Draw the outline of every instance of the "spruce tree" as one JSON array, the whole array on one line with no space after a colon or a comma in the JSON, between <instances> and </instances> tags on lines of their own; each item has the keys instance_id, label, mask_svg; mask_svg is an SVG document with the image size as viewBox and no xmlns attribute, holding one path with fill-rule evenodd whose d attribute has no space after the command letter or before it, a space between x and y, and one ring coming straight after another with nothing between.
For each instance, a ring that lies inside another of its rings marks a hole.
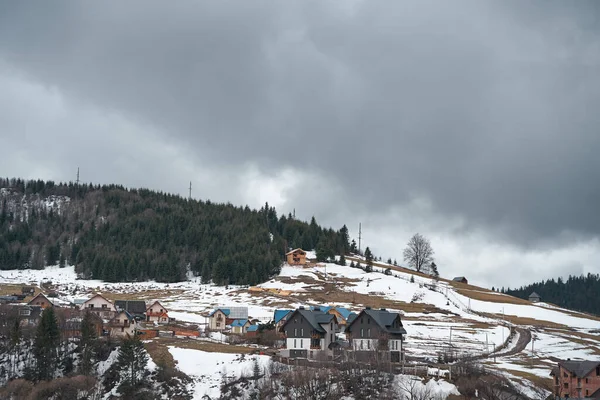
<instances>
[{"instance_id":1,"label":"spruce tree","mask_svg":"<svg viewBox=\"0 0 600 400\"><path fill-rule=\"evenodd\" d=\"M93 371L95 350L96 346L97 333L93 324L92 315L87 310L81 322L80 332L81 330L80 351L80 358L79 369L81 374L86 375L91 375Z\"/></svg>"},{"instance_id":2,"label":"spruce tree","mask_svg":"<svg viewBox=\"0 0 600 400\"><path fill-rule=\"evenodd\" d=\"M430 266L431 275L433 275L435 279L439 278L439 274L436 263L434 262L432 262Z\"/></svg>"},{"instance_id":3,"label":"spruce tree","mask_svg":"<svg viewBox=\"0 0 600 400\"><path fill-rule=\"evenodd\" d=\"M346 262L344 254L341 254L340 257L339 261L339 265L346 266Z\"/></svg>"},{"instance_id":4,"label":"spruce tree","mask_svg":"<svg viewBox=\"0 0 600 400\"><path fill-rule=\"evenodd\" d=\"M365 250L366 267L365 270L367 272L372 272L373 270L373 255L369 247L368 246Z\"/></svg>"},{"instance_id":5,"label":"spruce tree","mask_svg":"<svg viewBox=\"0 0 600 400\"><path fill-rule=\"evenodd\" d=\"M148 360L148 356L142 343L137 336L136 336L123 340L121 347L120 347L117 361L119 368L124 377L125 391L134 390L139 384L146 371Z\"/></svg>"},{"instance_id":6,"label":"spruce tree","mask_svg":"<svg viewBox=\"0 0 600 400\"><path fill-rule=\"evenodd\" d=\"M50 380L54 377L58 364L58 355L57 350L60 343L60 333L55 313L53 307L49 307L43 310L41 320L37 328L34 344L33 352L36 363L35 372L37 380Z\"/></svg>"}]
</instances>

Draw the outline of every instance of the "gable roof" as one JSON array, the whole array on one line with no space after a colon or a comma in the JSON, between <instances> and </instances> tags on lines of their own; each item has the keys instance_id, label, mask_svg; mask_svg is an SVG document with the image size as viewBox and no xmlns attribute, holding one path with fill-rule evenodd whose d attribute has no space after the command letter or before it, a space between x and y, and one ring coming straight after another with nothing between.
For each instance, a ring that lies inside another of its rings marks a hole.
<instances>
[{"instance_id":1,"label":"gable roof","mask_svg":"<svg viewBox=\"0 0 600 400\"><path fill-rule=\"evenodd\" d=\"M145 311L149 310L151 308L155 305L157 304L161 307L163 308L163 312L165 313L169 311L157 300L156 299L151 305L147 307Z\"/></svg>"},{"instance_id":2,"label":"gable roof","mask_svg":"<svg viewBox=\"0 0 600 400\"><path fill-rule=\"evenodd\" d=\"M560 366L569 371L575 375L580 378L584 378L585 377L599 366L600 366L600 361L560 361L559 364Z\"/></svg>"},{"instance_id":3,"label":"gable roof","mask_svg":"<svg viewBox=\"0 0 600 400\"><path fill-rule=\"evenodd\" d=\"M292 250L285 254L287 255L297 252L302 252L300 253L306 254L306 252L300 248L295 248L297 249Z\"/></svg>"},{"instance_id":4,"label":"gable roof","mask_svg":"<svg viewBox=\"0 0 600 400\"><path fill-rule=\"evenodd\" d=\"M229 325L232 327L242 327L246 325L249 321L246 319L236 319Z\"/></svg>"},{"instance_id":5,"label":"gable roof","mask_svg":"<svg viewBox=\"0 0 600 400\"><path fill-rule=\"evenodd\" d=\"M27 304L32 305L33 301L39 297L43 297L50 305L53 305L53 303L47 296L40 292L31 299Z\"/></svg>"},{"instance_id":6,"label":"gable roof","mask_svg":"<svg viewBox=\"0 0 600 400\"><path fill-rule=\"evenodd\" d=\"M106 301L108 303L114 306L114 305L111 301L106 298L101 294L97 293L98 294L95 294L84 302L84 304L87 303L96 298L99 297Z\"/></svg>"},{"instance_id":7,"label":"gable roof","mask_svg":"<svg viewBox=\"0 0 600 400\"><path fill-rule=\"evenodd\" d=\"M327 306L320 306L314 307L316 306L311 306L310 309L313 310L316 308L318 308L322 311L326 313L329 313L332 309L336 311L337 311L346 321L351 313L351 311L343 307Z\"/></svg>"},{"instance_id":8,"label":"gable roof","mask_svg":"<svg viewBox=\"0 0 600 400\"><path fill-rule=\"evenodd\" d=\"M308 310L303 308L296 310L291 314L283 325L282 329L293 319L294 314L300 314L317 332L324 333L325 329L320 324L327 324L333 320L335 320L335 316L331 314L328 314L320 310Z\"/></svg>"},{"instance_id":9,"label":"gable roof","mask_svg":"<svg viewBox=\"0 0 600 400\"><path fill-rule=\"evenodd\" d=\"M115 306L119 309L125 310L133 314L141 314L145 313L146 309L146 305L145 301L139 300L115 300Z\"/></svg>"},{"instance_id":10,"label":"gable roof","mask_svg":"<svg viewBox=\"0 0 600 400\"><path fill-rule=\"evenodd\" d=\"M218 308L214 310L209 314L209 317L215 314L216 312L221 311L225 316L229 316L230 312L230 309L220 308Z\"/></svg>"},{"instance_id":11,"label":"gable roof","mask_svg":"<svg viewBox=\"0 0 600 400\"><path fill-rule=\"evenodd\" d=\"M258 331L259 326L257 325L251 325L247 328L247 332L254 332Z\"/></svg>"},{"instance_id":12,"label":"gable roof","mask_svg":"<svg viewBox=\"0 0 600 400\"><path fill-rule=\"evenodd\" d=\"M368 308L361 311L356 317L352 318L352 321L348 323L346 330L351 332L351 327L356 321L360 315L365 314L371 318L384 332L392 334L406 334L406 330L402 325L401 319L400 322L399 327L392 327L392 325L396 319L400 319L400 313L394 313L387 311L389 310L382 309L376 310Z\"/></svg>"},{"instance_id":13,"label":"gable roof","mask_svg":"<svg viewBox=\"0 0 600 400\"><path fill-rule=\"evenodd\" d=\"M110 321L111 321L119 319L119 316L123 315L123 313L130 322L135 322L135 320L133 316L128 312L124 310L121 311L116 314Z\"/></svg>"},{"instance_id":14,"label":"gable roof","mask_svg":"<svg viewBox=\"0 0 600 400\"><path fill-rule=\"evenodd\" d=\"M541 298L539 294L538 295L535 291L533 292L529 295L529 298L533 298L531 297L537 298Z\"/></svg>"},{"instance_id":15,"label":"gable roof","mask_svg":"<svg viewBox=\"0 0 600 400\"><path fill-rule=\"evenodd\" d=\"M459 282L464 280L468 280L463 276L458 276L460 277L455 277L454 276L453 281L459 281Z\"/></svg>"},{"instance_id":16,"label":"gable roof","mask_svg":"<svg viewBox=\"0 0 600 400\"><path fill-rule=\"evenodd\" d=\"M274 322L277 324L289 314L293 311L291 310L279 309L281 310L275 310L274 313Z\"/></svg>"}]
</instances>

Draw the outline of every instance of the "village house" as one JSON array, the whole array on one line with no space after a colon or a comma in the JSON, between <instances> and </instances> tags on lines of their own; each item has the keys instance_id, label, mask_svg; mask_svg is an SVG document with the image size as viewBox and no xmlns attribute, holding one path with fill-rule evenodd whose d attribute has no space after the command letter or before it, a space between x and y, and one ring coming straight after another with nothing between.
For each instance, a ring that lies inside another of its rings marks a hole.
<instances>
[{"instance_id":1,"label":"village house","mask_svg":"<svg viewBox=\"0 0 600 400\"><path fill-rule=\"evenodd\" d=\"M259 329L258 330L259 326L257 325L251 325L247 328L246 335L248 337L255 337L258 335Z\"/></svg>"},{"instance_id":2,"label":"village house","mask_svg":"<svg viewBox=\"0 0 600 400\"><path fill-rule=\"evenodd\" d=\"M400 314L390 312L385 309L381 309L377 310L367 307L354 317L350 318L345 330L346 336L351 346L353 352L352 356L357 360L365 361L382 360L394 362L399 362L403 360L403 343L406 332L402 324Z\"/></svg>"},{"instance_id":3,"label":"village house","mask_svg":"<svg viewBox=\"0 0 600 400\"><path fill-rule=\"evenodd\" d=\"M551 375L554 379L554 395L559 398L600 398L600 361L571 361L570 359L566 361L560 361L557 367L552 370Z\"/></svg>"},{"instance_id":4,"label":"village house","mask_svg":"<svg viewBox=\"0 0 600 400\"><path fill-rule=\"evenodd\" d=\"M108 326L110 333L110 337L121 337L119 338L133 337L135 334L137 326L137 323L135 319L129 312L122 310L116 314L116 316L109 321Z\"/></svg>"},{"instance_id":5,"label":"village house","mask_svg":"<svg viewBox=\"0 0 600 400\"><path fill-rule=\"evenodd\" d=\"M161 305L159 301L155 301L151 306L146 309L146 322L168 323L170 320L168 315L168 311L165 307Z\"/></svg>"},{"instance_id":6,"label":"village house","mask_svg":"<svg viewBox=\"0 0 600 400\"><path fill-rule=\"evenodd\" d=\"M113 303L100 294L96 294L81 305L81 309L87 311L94 313L98 316L104 320L109 320L113 318L117 312L116 308Z\"/></svg>"},{"instance_id":7,"label":"village house","mask_svg":"<svg viewBox=\"0 0 600 400\"><path fill-rule=\"evenodd\" d=\"M62 309L57 315L59 319L59 326L62 336L66 338L77 338L81 337L81 325L86 312L81 310L71 309ZM91 323L93 327L97 337L103 336L103 327L104 325L102 319L97 314L90 312Z\"/></svg>"},{"instance_id":8,"label":"village house","mask_svg":"<svg viewBox=\"0 0 600 400\"><path fill-rule=\"evenodd\" d=\"M42 312L42 307L38 305L18 305L18 314L19 322L20 326L24 328L37 326L40 320Z\"/></svg>"},{"instance_id":9,"label":"village house","mask_svg":"<svg viewBox=\"0 0 600 400\"><path fill-rule=\"evenodd\" d=\"M339 326L345 328L348 319L351 313L351 311L343 307L326 306L319 308L326 313L331 314L335 316ZM315 307L310 307L313 308Z\"/></svg>"},{"instance_id":10,"label":"village house","mask_svg":"<svg viewBox=\"0 0 600 400\"><path fill-rule=\"evenodd\" d=\"M294 311L292 310L288 310L280 309L274 311L274 319L273 319L275 326L276 332L280 332L282 327L285 323L287 321L287 317Z\"/></svg>"},{"instance_id":11,"label":"village house","mask_svg":"<svg viewBox=\"0 0 600 400\"><path fill-rule=\"evenodd\" d=\"M142 321L146 319L146 315L145 314L147 309L145 301L141 300L115 300L115 306L118 311L126 311L130 314L137 320Z\"/></svg>"},{"instance_id":12,"label":"village house","mask_svg":"<svg viewBox=\"0 0 600 400\"><path fill-rule=\"evenodd\" d=\"M298 248L286 253L287 263L290 265L305 265L306 263L306 252L299 248Z\"/></svg>"},{"instance_id":13,"label":"village house","mask_svg":"<svg viewBox=\"0 0 600 400\"><path fill-rule=\"evenodd\" d=\"M225 308L220 308L213 311L209 314L209 329L214 330L221 331L226 329L226 327L231 321L228 322L228 317L230 314L230 310Z\"/></svg>"},{"instance_id":14,"label":"village house","mask_svg":"<svg viewBox=\"0 0 600 400\"><path fill-rule=\"evenodd\" d=\"M41 307L43 309L48 307L52 307L54 306L53 302L49 300L47 296L46 297L43 293L39 293L34 297L27 303L28 305L37 306Z\"/></svg>"},{"instance_id":15,"label":"village house","mask_svg":"<svg viewBox=\"0 0 600 400\"><path fill-rule=\"evenodd\" d=\"M529 296L529 301L533 303L536 303L541 301L541 297L535 292L532 292Z\"/></svg>"},{"instance_id":16,"label":"village house","mask_svg":"<svg viewBox=\"0 0 600 400\"><path fill-rule=\"evenodd\" d=\"M235 334L244 334L246 333L248 328L251 324L251 322L247 319L236 319L231 322L230 327L231 325L231 332Z\"/></svg>"},{"instance_id":17,"label":"village house","mask_svg":"<svg viewBox=\"0 0 600 400\"><path fill-rule=\"evenodd\" d=\"M461 276L453 278L453 281L456 282L467 284L468 284L468 282L467 278L463 276Z\"/></svg>"},{"instance_id":18,"label":"village house","mask_svg":"<svg viewBox=\"0 0 600 400\"><path fill-rule=\"evenodd\" d=\"M291 313L283 325L281 329L285 333L286 341L286 349L282 351L282 355L291 358L304 358L319 359L332 357L333 353L331 344L336 341L337 325L337 321L335 316L324 312L317 307L312 310L307 310L303 306Z\"/></svg>"}]
</instances>

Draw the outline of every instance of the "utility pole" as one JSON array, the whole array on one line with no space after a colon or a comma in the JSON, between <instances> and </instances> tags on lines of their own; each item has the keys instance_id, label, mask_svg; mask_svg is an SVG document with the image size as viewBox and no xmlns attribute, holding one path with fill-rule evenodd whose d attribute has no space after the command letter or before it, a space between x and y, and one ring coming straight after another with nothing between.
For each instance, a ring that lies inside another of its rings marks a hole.
<instances>
[{"instance_id":1,"label":"utility pole","mask_svg":"<svg viewBox=\"0 0 600 400\"><path fill-rule=\"evenodd\" d=\"M77 169L77 174L76 185L79 186L80 179L80 175L79 166Z\"/></svg>"},{"instance_id":2,"label":"utility pole","mask_svg":"<svg viewBox=\"0 0 600 400\"><path fill-rule=\"evenodd\" d=\"M190 180L189 189L189 200L191 200L192 194L191 196L192 190L192 183Z\"/></svg>"},{"instance_id":3,"label":"utility pole","mask_svg":"<svg viewBox=\"0 0 600 400\"><path fill-rule=\"evenodd\" d=\"M359 223L359 236L358 234L359 244L358 248L359 256L361 253L361 244L362 234L361 227L361 223Z\"/></svg>"}]
</instances>

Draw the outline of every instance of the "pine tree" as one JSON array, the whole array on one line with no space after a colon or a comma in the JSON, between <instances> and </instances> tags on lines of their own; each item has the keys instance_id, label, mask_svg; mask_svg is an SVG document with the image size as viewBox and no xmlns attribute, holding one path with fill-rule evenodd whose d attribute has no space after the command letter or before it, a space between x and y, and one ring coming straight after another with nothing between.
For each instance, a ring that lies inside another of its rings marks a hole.
<instances>
[{"instance_id":1,"label":"pine tree","mask_svg":"<svg viewBox=\"0 0 600 400\"><path fill-rule=\"evenodd\" d=\"M339 261L339 265L346 266L346 260L344 254L341 254L340 257Z\"/></svg>"},{"instance_id":2,"label":"pine tree","mask_svg":"<svg viewBox=\"0 0 600 400\"><path fill-rule=\"evenodd\" d=\"M411 283L415 283L414 276L415 275L411 275L410 281Z\"/></svg>"},{"instance_id":3,"label":"pine tree","mask_svg":"<svg viewBox=\"0 0 600 400\"><path fill-rule=\"evenodd\" d=\"M439 278L439 274L436 263L434 262L432 262L430 266L430 271L432 276L433 275L435 279Z\"/></svg>"},{"instance_id":4,"label":"pine tree","mask_svg":"<svg viewBox=\"0 0 600 400\"><path fill-rule=\"evenodd\" d=\"M124 391L133 390L137 387L145 373L148 361L148 356L142 343L136 335L135 337L124 339L120 348L117 361L119 367L125 379Z\"/></svg>"},{"instance_id":5,"label":"pine tree","mask_svg":"<svg viewBox=\"0 0 600 400\"><path fill-rule=\"evenodd\" d=\"M350 265L348 266L351 268L356 268L356 264L355 266L354 261L351 261Z\"/></svg>"},{"instance_id":6,"label":"pine tree","mask_svg":"<svg viewBox=\"0 0 600 400\"><path fill-rule=\"evenodd\" d=\"M373 270L373 255L369 247L368 246L365 250L365 255L366 265L365 272L372 272Z\"/></svg>"},{"instance_id":7,"label":"pine tree","mask_svg":"<svg viewBox=\"0 0 600 400\"><path fill-rule=\"evenodd\" d=\"M55 313L53 307L49 307L43 310L41 320L37 328L33 351L36 363L35 373L37 380L51 380L54 376L58 363L58 354L57 350L60 343L60 333Z\"/></svg>"},{"instance_id":8,"label":"pine tree","mask_svg":"<svg viewBox=\"0 0 600 400\"><path fill-rule=\"evenodd\" d=\"M81 322L80 332L81 330L80 351L80 360L79 369L81 374L86 375L91 375L93 371L95 350L96 346L97 333L94 326L92 318L93 318L89 311L86 312Z\"/></svg>"},{"instance_id":9,"label":"pine tree","mask_svg":"<svg viewBox=\"0 0 600 400\"><path fill-rule=\"evenodd\" d=\"M393 259L389 258L388 257L387 264L391 264L390 265L392 264L392 260Z\"/></svg>"}]
</instances>

